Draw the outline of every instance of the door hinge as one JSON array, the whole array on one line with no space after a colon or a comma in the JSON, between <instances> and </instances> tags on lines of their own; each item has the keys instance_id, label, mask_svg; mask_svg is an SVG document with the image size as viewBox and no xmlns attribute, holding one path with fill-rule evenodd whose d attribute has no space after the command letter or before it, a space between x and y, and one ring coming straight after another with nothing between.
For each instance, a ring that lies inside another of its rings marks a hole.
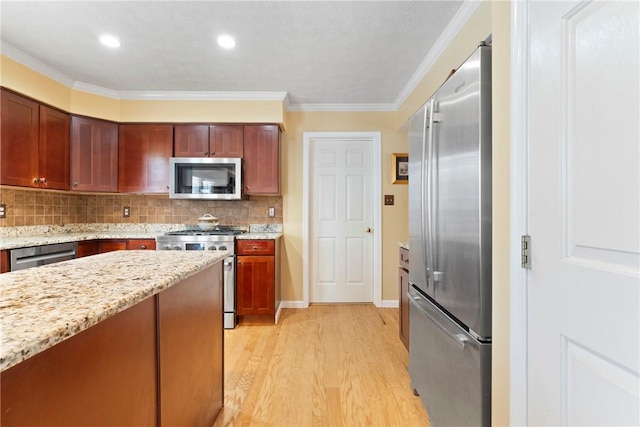
<instances>
[{"instance_id":1,"label":"door hinge","mask_svg":"<svg viewBox=\"0 0 640 427\"><path fill-rule=\"evenodd\" d=\"M521 268L527 269L531 269L531 256L530 252L531 244L531 236L527 235L523 235L521 238Z\"/></svg>"}]
</instances>

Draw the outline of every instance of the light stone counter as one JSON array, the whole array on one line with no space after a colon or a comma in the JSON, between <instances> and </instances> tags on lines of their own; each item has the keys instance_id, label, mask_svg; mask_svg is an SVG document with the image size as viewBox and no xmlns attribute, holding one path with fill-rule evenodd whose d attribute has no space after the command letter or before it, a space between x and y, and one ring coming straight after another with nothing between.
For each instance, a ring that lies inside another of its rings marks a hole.
<instances>
[{"instance_id":1,"label":"light stone counter","mask_svg":"<svg viewBox=\"0 0 640 427\"><path fill-rule=\"evenodd\" d=\"M282 233L272 232L250 232L243 234L235 236L239 240L250 240L254 239L258 240L273 239L280 239L283 235Z\"/></svg>"},{"instance_id":2,"label":"light stone counter","mask_svg":"<svg viewBox=\"0 0 640 427\"><path fill-rule=\"evenodd\" d=\"M226 257L226 252L174 251L115 251L102 254L4 274L0 275L0 372L5 370L34 355L110 317L210 266Z\"/></svg>"}]
</instances>

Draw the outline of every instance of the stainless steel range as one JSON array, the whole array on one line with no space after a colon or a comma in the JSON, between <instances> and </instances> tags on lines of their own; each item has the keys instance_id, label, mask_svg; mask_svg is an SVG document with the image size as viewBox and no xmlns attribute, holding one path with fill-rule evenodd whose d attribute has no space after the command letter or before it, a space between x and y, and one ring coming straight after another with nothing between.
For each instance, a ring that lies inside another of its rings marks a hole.
<instances>
[{"instance_id":1,"label":"stainless steel range","mask_svg":"<svg viewBox=\"0 0 640 427\"><path fill-rule=\"evenodd\" d=\"M243 226L218 226L215 230L204 231L196 227L178 231L172 231L156 237L156 250L187 250L228 251L228 255L224 261L224 327L231 330L237 325L236 306L236 283L235 236L248 232L250 228Z\"/></svg>"}]
</instances>

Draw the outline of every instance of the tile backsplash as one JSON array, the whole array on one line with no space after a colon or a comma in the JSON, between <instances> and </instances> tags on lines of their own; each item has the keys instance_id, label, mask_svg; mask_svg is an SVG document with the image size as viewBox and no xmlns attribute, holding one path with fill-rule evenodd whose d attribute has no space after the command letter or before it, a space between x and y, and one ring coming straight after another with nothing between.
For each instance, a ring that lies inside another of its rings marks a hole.
<instances>
[{"instance_id":1,"label":"tile backsplash","mask_svg":"<svg viewBox=\"0 0 640 427\"><path fill-rule=\"evenodd\" d=\"M76 223L170 223L195 224L198 218L207 212L219 218L221 224L246 225L258 223L263 224L282 224L282 196L254 197L238 201L188 200L170 199L165 195L99 194L80 194L56 191L22 189L14 187L0 187L0 203L6 204L6 218L0 218L0 227L43 225L60 225ZM126 205L130 207L130 218L123 217L123 209ZM268 218L268 207L275 207L275 218Z\"/></svg>"}]
</instances>

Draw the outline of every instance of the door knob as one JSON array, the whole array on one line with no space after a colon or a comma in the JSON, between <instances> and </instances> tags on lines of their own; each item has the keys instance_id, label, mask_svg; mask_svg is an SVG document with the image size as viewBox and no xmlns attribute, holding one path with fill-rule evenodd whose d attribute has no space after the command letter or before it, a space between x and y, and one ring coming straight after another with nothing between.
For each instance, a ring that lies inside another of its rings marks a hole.
<instances>
[{"instance_id":1,"label":"door knob","mask_svg":"<svg viewBox=\"0 0 640 427\"><path fill-rule=\"evenodd\" d=\"M366 227L365 230L366 233L371 233L371 229L370 227Z\"/></svg>"}]
</instances>

